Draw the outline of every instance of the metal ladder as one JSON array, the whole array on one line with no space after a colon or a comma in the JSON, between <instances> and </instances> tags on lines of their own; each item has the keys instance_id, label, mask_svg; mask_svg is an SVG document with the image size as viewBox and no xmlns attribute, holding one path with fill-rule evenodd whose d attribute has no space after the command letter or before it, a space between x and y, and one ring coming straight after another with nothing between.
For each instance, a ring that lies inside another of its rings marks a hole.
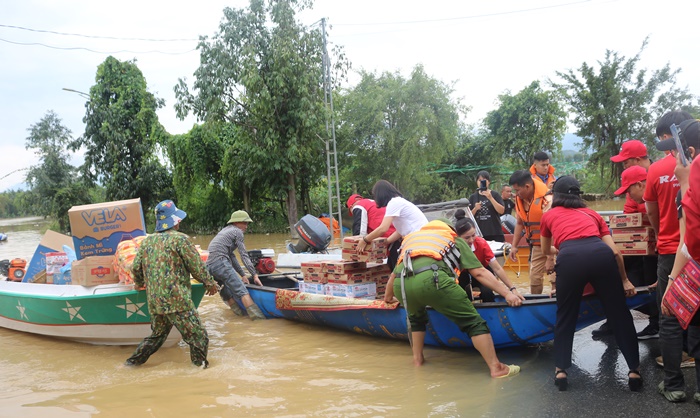
<instances>
[{"instance_id":1,"label":"metal ladder","mask_svg":"<svg viewBox=\"0 0 700 418\"><path fill-rule=\"evenodd\" d=\"M328 53L326 31L326 20L324 17L321 21L324 51L323 60L323 66L324 102L329 111L330 116L326 118L326 129L329 139L325 140L327 167L328 205L329 214L332 218L329 223L329 227L332 237L334 236L332 219L337 219L339 225L341 242L343 237L342 206L340 196L336 141L332 89L330 70L330 57Z\"/></svg>"}]
</instances>

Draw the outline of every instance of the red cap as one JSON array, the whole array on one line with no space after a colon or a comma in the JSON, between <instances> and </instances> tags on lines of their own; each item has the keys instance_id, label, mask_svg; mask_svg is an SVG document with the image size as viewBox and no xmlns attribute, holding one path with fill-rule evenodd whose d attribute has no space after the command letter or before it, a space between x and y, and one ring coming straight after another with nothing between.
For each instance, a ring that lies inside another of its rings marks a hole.
<instances>
[{"instance_id":1,"label":"red cap","mask_svg":"<svg viewBox=\"0 0 700 418\"><path fill-rule=\"evenodd\" d=\"M633 158L639 158L647 156L647 149L645 145L641 141L637 140L629 140L622 143L621 149L618 155L611 157L610 160L614 162L622 162L628 159Z\"/></svg>"},{"instance_id":2,"label":"red cap","mask_svg":"<svg viewBox=\"0 0 700 418\"><path fill-rule=\"evenodd\" d=\"M637 183L637 182L646 181L647 177L647 170L640 166L631 166L623 171L621 176L621 180L622 186L613 193L616 195L621 195L626 193L630 186Z\"/></svg>"},{"instance_id":3,"label":"red cap","mask_svg":"<svg viewBox=\"0 0 700 418\"><path fill-rule=\"evenodd\" d=\"M353 194L348 198L347 203L347 207L351 210L353 206L357 200L363 199L363 197L361 195L357 194Z\"/></svg>"}]
</instances>

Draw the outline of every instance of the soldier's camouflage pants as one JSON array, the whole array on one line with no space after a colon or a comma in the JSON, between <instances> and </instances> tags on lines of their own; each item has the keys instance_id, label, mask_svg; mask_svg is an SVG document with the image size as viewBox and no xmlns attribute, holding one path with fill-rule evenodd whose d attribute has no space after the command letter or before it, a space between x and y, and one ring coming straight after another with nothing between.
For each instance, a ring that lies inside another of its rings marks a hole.
<instances>
[{"instance_id":1,"label":"soldier's camouflage pants","mask_svg":"<svg viewBox=\"0 0 700 418\"><path fill-rule=\"evenodd\" d=\"M196 310L160 315L151 315L151 327L152 331L151 335L143 340L131 357L127 360L127 364L138 365L145 363L151 355L157 351L165 341L173 326L180 332L184 340L190 347L191 362L197 366L207 366L208 336L206 330L202 325Z\"/></svg>"}]
</instances>

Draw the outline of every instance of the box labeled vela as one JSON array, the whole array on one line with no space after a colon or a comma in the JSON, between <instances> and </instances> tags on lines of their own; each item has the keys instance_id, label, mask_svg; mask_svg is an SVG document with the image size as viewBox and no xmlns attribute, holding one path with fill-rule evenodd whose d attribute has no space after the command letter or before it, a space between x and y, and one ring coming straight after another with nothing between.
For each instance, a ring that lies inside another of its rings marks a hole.
<instances>
[{"instance_id":1,"label":"box labeled vela","mask_svg":"<svg viewBox=\"0 0 700 418\"><path fill-rule=\"evenodd\" d=\"M138 236L146 235L144 220L140 199L125 200L78 206L73 207L68 211L74 246L78 260L92 256L105 256L115 254L118 244L123 239L132 239Z\"/></svg>"},{"instance_id":2,"label":"box labeled vela","mask_svg":"<svg viewBox=\"0 0 700 418\"><path fill-rule=\"evenodd\" d=\"M655 241L656 239L654 229L651 227L639 227L637 228L617 228L611 229L611 234L614 242L625 242L648 241Z\"/></svg>"}]
</instances>

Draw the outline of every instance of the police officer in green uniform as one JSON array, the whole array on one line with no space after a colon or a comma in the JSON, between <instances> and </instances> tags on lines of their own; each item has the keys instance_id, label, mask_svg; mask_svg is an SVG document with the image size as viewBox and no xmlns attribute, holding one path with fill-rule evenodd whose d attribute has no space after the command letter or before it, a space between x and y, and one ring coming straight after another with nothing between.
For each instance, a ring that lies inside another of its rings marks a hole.
<instances>
[{"instance_id":1,"label":"police officer in green uniform","mask_svg":"<svg viewBox=\"0 0 700 418\"><path fill-rule=\"evenodd\" d=\"M455 281L455 269L459 270L466 269L483 284L504 296L509 306L520 306L523 302L481 264L463 239L458 237L448 220L441 219L430 222L419 230L406 236L402 245L400 259L387 286L385 300L390 302L395 294L408 313L412 338L413 361L417 367L424 363L423 349L428 315L426 307L430 306L458 325L462 331L469 335L475 348L479 351L489 367L491 376L496 378L513 376L519 373L520 367L516 365L506 365L498 360L488 326L476 310L465 292Z\"/></svg>"}]
</instances>

